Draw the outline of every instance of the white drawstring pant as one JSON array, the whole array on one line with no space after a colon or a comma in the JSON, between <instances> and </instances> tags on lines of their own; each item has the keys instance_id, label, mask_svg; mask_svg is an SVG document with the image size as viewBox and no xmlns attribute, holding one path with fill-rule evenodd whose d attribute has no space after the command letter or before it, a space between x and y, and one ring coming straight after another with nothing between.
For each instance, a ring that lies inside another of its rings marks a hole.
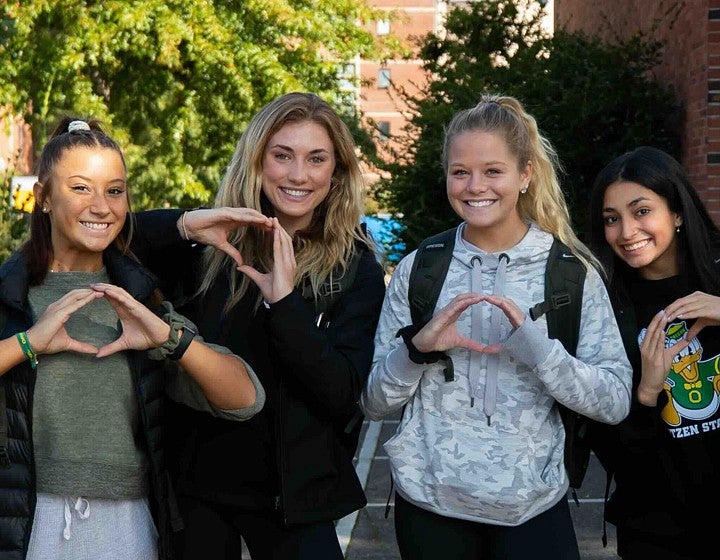
<instances>
[{"instance_id":1,"label":"white drawstring pant","mask_svg":"<svg viewBox=\"0 0 720 560\"><path fill-rule=\"evenodd\" d=\"M157 560L157 533L146 498L127 500L99 499L38 493L37 502L28 552L27 560Z\"/></svg>"}]
</instances>

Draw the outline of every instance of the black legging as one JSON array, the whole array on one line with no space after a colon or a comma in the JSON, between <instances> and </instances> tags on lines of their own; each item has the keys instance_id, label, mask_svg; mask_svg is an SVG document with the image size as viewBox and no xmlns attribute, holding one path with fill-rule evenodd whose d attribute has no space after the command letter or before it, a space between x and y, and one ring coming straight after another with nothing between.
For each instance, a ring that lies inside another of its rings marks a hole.
<instances>
[{"instance_id":1,"label":"black legging","mask_svg":"<svg viewBox=\"0 0 720 560\"><path fill-rule=\"evenodd\" d=\"M580 560L580 554L567 500L563 499L550 509L518 526L510 527L473 522L439 515L415 506L396 493L394 514L396 535L402 558L406 560L435 560L442 558L457 560Z\"/></svg>"},{"instance_id":2,"label":"black legging","mask_svg":"<svg viewBox=\"0 0 720 560\"><path fill-rule=\"evenodd\" d=\"M286 528L277 512L242 512L234 508L186 498L179 498L186 528L178 534L175 540L175 555L182 560L241 560L241 535L244 539L253 560L343 560L343 555L336 534L334 523L330 521Z\"/></svg>"}]
</instances>

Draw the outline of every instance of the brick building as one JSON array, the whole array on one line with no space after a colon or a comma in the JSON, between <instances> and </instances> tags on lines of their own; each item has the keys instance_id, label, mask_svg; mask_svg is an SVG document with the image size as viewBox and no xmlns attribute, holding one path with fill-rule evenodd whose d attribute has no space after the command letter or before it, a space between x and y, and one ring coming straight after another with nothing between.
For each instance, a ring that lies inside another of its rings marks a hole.
<instances>
[{"instance_id":1,"label":"brick building","mask_svg":"<svg viewBox=\"0 0 720 560\"><path fill-rule=\"evenodd\" d=\"M407 121L407 107L398 96L395 88L404 89L412 94L417 93L417 88L425 83L425 77L420 60L393 59L383 63L365 60L359 62L359 72L362 85L359 94L359 103L365 117L372 120L381 134L381 140L400 134ZM405 41L409 45L414 45L415 40L441 27L447 7L447 3L439 0L367 0L371 6L387 11L389 15L388 19L372 22L370 31L379 36L391 33Z\"/></svg>"},{"instance_id":2,"label":"brick building","mask_svg":"<svg viewBox=\"0 0 720 560\"><path fill-rule=\"evenodd\" d=\"M407 107L398 96L396 89L402 89L411 94L418 94L418 88L426 84L426 76L422 69L422 60L412 58L408 60L396 59L383 63L361 60L359 64L359 73L362 84L359 93L359 105L365 117L372 120L377 128L388 138L391 146L393 136L401 135L408 118ZM392 21L388 20L373 22L369 30L377 35L392 34L402 39L409 45L414 47L418 40L430 32L441 33L447 12L466 3L484 0L367 0L368 4L381 10L394 14ZM550 32L552 27L553 0L538 0L545 7L547 15L545 26Z\"/></svg>"},{"instance_id":3,"label":"brick building","mask_svg":"<svg viewBox=\"0 0 720 560\"><path fill-rule=\"evenodd\" d=\"M682 134L682 162L716 222L720 224L720 0L695 0L684 2L669 0L604 0L600 3L583 0L554 0L554 22L556 28L564 27L570 31L580 30L609 41L616 37L626 39L640 31L665 43L662 61L655 73L659 80L672 86L683 105L684 119Z\"/></svg>"}]
</instances>

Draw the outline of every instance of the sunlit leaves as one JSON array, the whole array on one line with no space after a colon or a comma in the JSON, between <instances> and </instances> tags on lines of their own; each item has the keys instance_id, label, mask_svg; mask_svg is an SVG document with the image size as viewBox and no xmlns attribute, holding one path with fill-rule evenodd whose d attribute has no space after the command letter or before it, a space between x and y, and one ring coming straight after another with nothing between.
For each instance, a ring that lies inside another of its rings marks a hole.
<instances>
[{"instance_id":1,"label":"sunlit leaves","mask_svg":"<svg viewBox=\"0 0 720 560\"><path fill-rule=\"evenodd\" d=\"M57 118L64 114L99 117L126 150L134 201L139 208L164 204L191 206L210 202L241 131L258 108L280 94L293 90L312 91L332 101L340 91L337 64L363 56L383 56L382 47L358 23L374 18L374 12L359 0L72 0L6 2L0 9L0 106L11 106L31 124L37 148L43 145Z\"/></svg>"}]
</instances>

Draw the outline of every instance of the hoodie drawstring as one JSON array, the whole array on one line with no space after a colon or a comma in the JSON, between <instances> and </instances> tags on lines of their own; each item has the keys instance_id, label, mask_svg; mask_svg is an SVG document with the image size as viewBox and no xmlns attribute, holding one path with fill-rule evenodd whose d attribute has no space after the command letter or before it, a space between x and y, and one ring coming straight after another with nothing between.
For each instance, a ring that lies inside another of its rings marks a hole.
<instances>
[{"instance_id":1,"label":"hoodie drawstring","mask_svg":"<svg viewBox=\"0 0 720 560\"><path fill-rule=\"evenodd\" d=\"M77 512L80 519L87 519L90 514L90 505L87 499L80 497L78 497L72 509L73 509ZM63 538L70 541L71 533L70 529L72 521L72 514L68 498L65 498L64 517L65 525L63 531Z\"/></svg>"},{"instance_id":2,"label":"hoodie drawstring","mask_svg":"<svg viewBox=\"0 0 720 560\"><path fill-rule=\"evenodd\" d=\"M491 417L494 413L496 409L497 387L497 382L499 366L499 354L487 354L485 388L483 406L483 410L487 418L488 424L490 426ZM488 338L488 343L492 345L500 342L501 324L504 313L498 306L493 306L491 311L490 330ZM504 291L507 265L509 261L509 256L503 252L499 258L499 262L495 278L495 283L493 293L495 295L502 295Z\"/></svg>"},{"instance_id":3,"label":"hoodie drawstring","mask_svg":"<svg viewBox=\"0 0 720 560\"><path fill-rule=\"evenodd\" d=\"M470 388L471 396L470 407L474 406L475 395L478 391L480 372L486 370L483 400L483 409L489 425L496 408L498 369L499 371L499 354L483 354L479 352L471 352L470 359ZM504 314L500 307L492 306L488 337L488 344L495 344L500 341L501 327ZM495 275L493 295L502 295L505 287L507 266L510 260L508 254L502 253L499 257L498 266ZM483 294L481 268L484 260L476 254L470 261L471 269L471 291L479 294ZM482 341L482 334L483 320L480 305L471 307L471 338L476 341Z\"/></svg>"},{"instance_id":4,"label":"hoodie drawstring","mask_svg":"<svg viewBox=\"0 0 720 560\"><path fill-rule=\"evenodd\" d=\"M471 351L470 356L469 374L470 384L470 406L473 407L475 395L479 381L479 377L481 369L481 363L483 356L481 353ZM482 280L481 276L482 258L476 255L471 258L471 291L475 293L482 294ZM476 341L480 341L482 337L482 322L480 307L476 305L471 307L471 338Z\"/></svg>"}]
</instances>

